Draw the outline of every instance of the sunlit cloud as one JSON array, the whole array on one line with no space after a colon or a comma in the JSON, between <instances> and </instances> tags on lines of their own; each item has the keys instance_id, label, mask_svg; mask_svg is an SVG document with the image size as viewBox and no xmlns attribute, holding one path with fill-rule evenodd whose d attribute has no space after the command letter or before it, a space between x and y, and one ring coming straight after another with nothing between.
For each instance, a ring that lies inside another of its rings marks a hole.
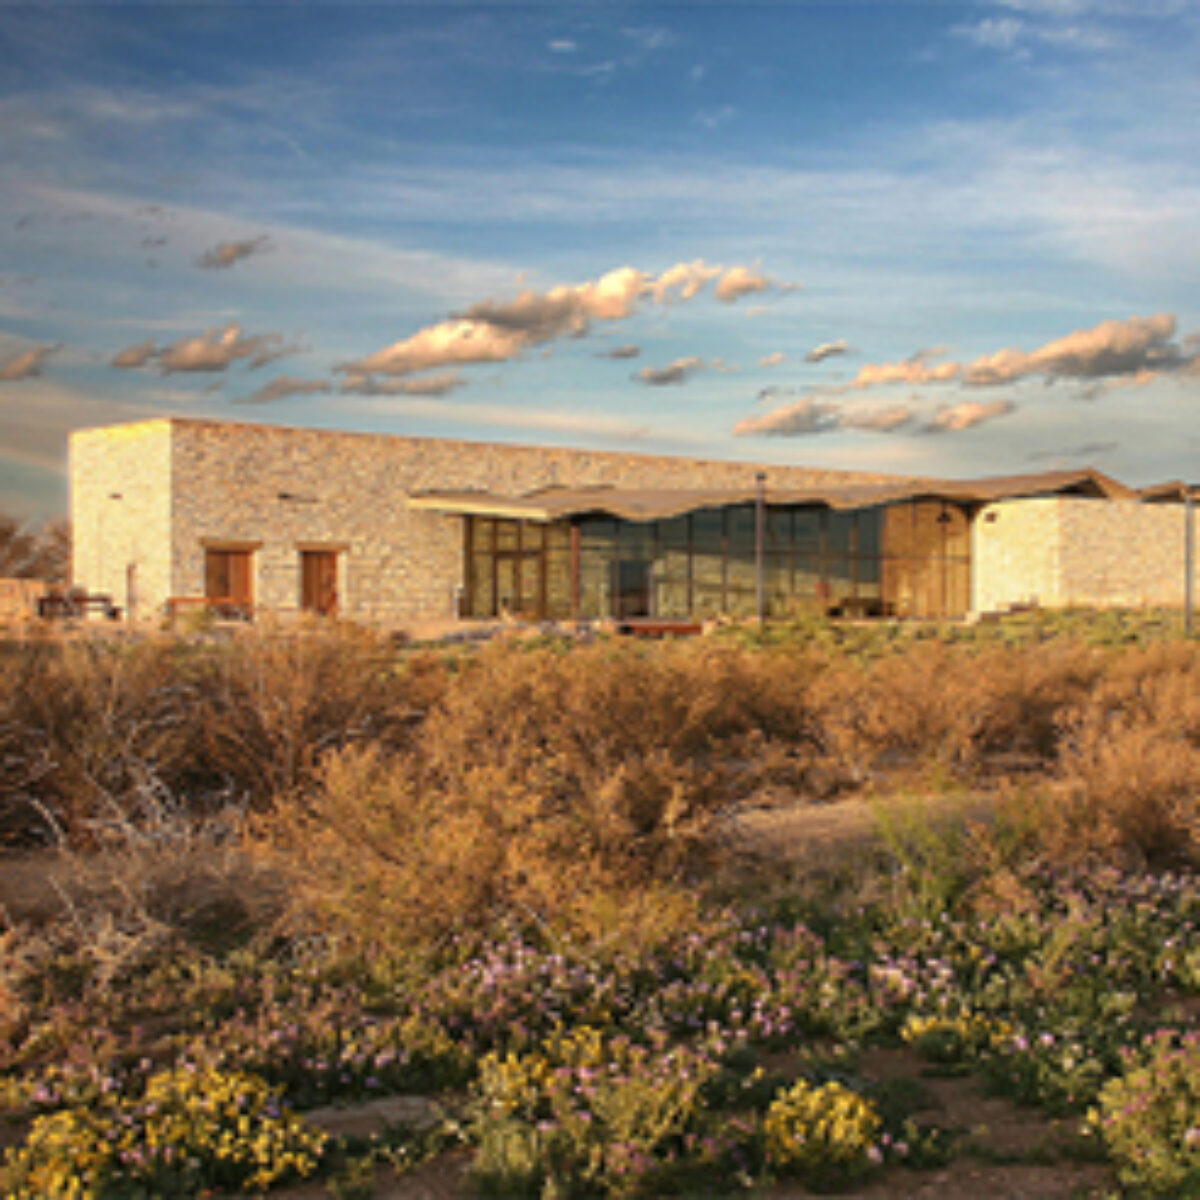
<instances>
[{"instance_id":1,"label":"sunlit cloud","mask_svg":"<svg viewBox=\"0 0 1200 1200\"><path fill-rule=\"evenodd\" d=\"M696 296L712 279L720 277L725 269L720 266L709 266L701 258L689 263L680 263L670 268L646 286L647 293L658 303L669 301L676 292L682 300L689 300Z\"/></svg>"},{"instance_id":2,"label":"sunlit cloud","mask_svg":"<svg viewBox=\"0 0 1200 1200\"><path fill-rule=\"evenodd\" d=\"M152 338L145 341L125 348L114 355L110 361L111 366L123 369L133 369L142 367L158 352Z\"/></svg>"},{"instance_id":3,"label":"sunlit cloud","mask_svg":"<svg viewBox=\"0 0 1200 1200\"><path fill-rule=\"evenodd\" d=\"M202 335L182 338L155 354L159 368L165 373L223 371L238 360L250 360L250 366L262 366L284 354L282 337L278 333L245 337L237 324L231 324L221 331L211 330Z\"/></svg>"},{"instance_id":4,"label":"sunlit cloud","mask_svg":"<svg viewBox=\"0 0 1200 1200\"><path fill-rule=\"evenodd\" d=\"M786 355L781 351L776 351L759 359L759 366L765 368L772 368L781 365L786 359Z\"/></svg>"},{"instance_id":5,"label":"sunlit cloud","mask_svg":"<svg viewBox=\"0 0 1200 1200\"><path fill-rule=\"evenodd\" d=\"M976 360L965 369L964 378L967 383L980 386L1006 384L1030 375L1084 379L1131 375L1148 370L1173 369L1183 365L1187 356L1170 343L1177 325L1173 314L1161 313L1154 316L1105 321L1090 329L1080 330L1029 353L1016 349L1006 349Z\"/></svg>"},{"instance_id":6,"label":"sunlit cloud","mask_svg":"<svg viewBox=\"0 0 1200 1200\"><path fill-rule=\"evenodd\" d=\"M890 433L912 424L918 414L917 408L910 404L898 404L879 409L844 412L839 422L843 428L874 432Z\"/></svg>"},{"instance_id":7,"label":"sunlit cloud","mask_svg":"<svg viewBox=\"0 0 1200 1200\"><path fill-rule=\"evenodd\" d=\"M196 261L196 265L205 269L228 269L241 260L270 249L270 238L266 234L247 240L222 242L204 252Z\"/></svg>"},{"instance_id":8,"label":"sunlit cloud","mask_svg":"<svg viewBox=\"0 0 1200 1200\"><path fill-rule=\"evenodd\" d=\"M41 375L43 366L48 357L57 351L60 347L54 345L35 347L20 353L0 364L0 382L14 382L31 378Z\"/></svg>"},{"instance_id":9,"label":"sunlit cloud","mask_svg":"<svg viewBox=\"0 0 1200 1200\"><path fill-rule=\"evenodd\" d=\"M807 352L805 356L805 361L812 364L820 363L831 357L844 355L849 352L849 345L845 338L831 342L821 343Z\"/></svg>"},{"instance_id":10,"label":"sunlit cloud","mask_svg":"<svg viewBox=\"0 0 1200 1200\"><path fill-rule=\"evenodd\" d=\"M922 428L922 432L931 433L962 432L978 425L1012 413L1017 408L1011 400L998 400L990 402L967 401L951 406L941 407Z\"/></svg>"},{"instance_id":11,"label":"sunlit cloud","mask_svg":"<svg viewBox=\"0 0 1200 1200\"><path fill-rule=\"evenodd\" d=\"M910 386L939 385L960 382L972 387L1008 385L1036 375L1047 380L1074 379L1103 381L1110 387L1148 384L1163 373L1190 370L1196 365L1198 350L1186 340L1182 347L1173 341L1177 322L1172 314L1162 313L1153 316L1104 321L1089 329L1078 330L1030 352L1012 348L985 355L965 364L954 361L936 362L947 352L944 346L926 348L901 361L865 364L838 392L858 391L899 384Z\"/></svg>"},{"instance_id":12,"label":"sunlit cloud","mask_svg":"<svg viewBox=\"0 0 1200 1200\"><path fill-rule=\"evenodd\" d=\"M803 436L832 430L838 427L841 410L838 404L819 400L812 396L805 396L794 403L761 416L745 418L737 423L732 430L735 436L765 435L770 436Z\"/></svg>"},{"instance_id":13,"label":"sunlit cloud","mask_svg":"<svg viewBox=\"0 0 1200 1200\"><path fill-rule=\"evenodd\" d=\"M736 266L729 269L722 277L716 288L717 298L726 303L732 303L746 295L767 291L772 287L773 281L756 269L743 266Z\"/></svg>"},{"instance_id":14,"label":"sunlit cloud","mask_svg":"<svg viewBox=\"0 0 1200 1200\"><path fill-rule=\"evenodd\" d=\"M952 362L930 365L920 355L900 362L864 365L847 387L851 389L864 389L893 384L919 385L950 382L957 378L961 370L960 364Z\"/></svg>"},{"instance_id":15,"label":"sunlit cloud","mask_svg":"<svg viewBox=\"0 0 1200 1200\"><path fill-rule=\"evenodd\" d=\"M691 356L679 359L664 367L644 367L636 373L635 378L643 383L653 386L679 385L701 370L705 369L704 361L700 357Z\"/></svg>"},{"instance_id":16,"label":"sunlit cloud","mask_svg":"<svg viewBox=\"0 0 1200 1200\"><path fill-rule=\"evenodd\" d=\"M710 266L700 259L672 266L656 277L624 265L594 280L572 285L560 285L541 293L526 289L511 301L485 300L363 359L341 364L336 370L358 374L404 375L442 366L503 362L517 358L523 351L565 337L583 337L595 322L614 322L630 318L644 299L660 304L694 299L712 279L718 279L717 296L728 304L743 294L779 286L753 268Z\"/></svg>"}]
</instances>

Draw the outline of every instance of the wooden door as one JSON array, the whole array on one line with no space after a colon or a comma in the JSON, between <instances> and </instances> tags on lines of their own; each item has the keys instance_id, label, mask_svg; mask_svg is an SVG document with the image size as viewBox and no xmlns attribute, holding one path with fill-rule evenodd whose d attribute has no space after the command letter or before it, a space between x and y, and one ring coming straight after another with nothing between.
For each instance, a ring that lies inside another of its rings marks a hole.
<instances>
[{"instance_id":1,"label":"wooden door","mask_svg":"<svg viewBox=\"0 0 1200 1200\"><path fill-rule=\"evenodd\" d=\"M325 616L335 615L338 609L338 573L337 552L325 550L301 550L301 605L303 610Z\"/></svg>"},{"instance_id":2,"label":"wooden door","mask_svg":"<svg viewBox=\"0 0 1200 1200\"><path fill-rule=\"evenodd\" d=\"M205 596L216 607L226 607L248 614L253 604L253 587L252 550L208 549L205 555Z\"/></svg>"}]
</instances>

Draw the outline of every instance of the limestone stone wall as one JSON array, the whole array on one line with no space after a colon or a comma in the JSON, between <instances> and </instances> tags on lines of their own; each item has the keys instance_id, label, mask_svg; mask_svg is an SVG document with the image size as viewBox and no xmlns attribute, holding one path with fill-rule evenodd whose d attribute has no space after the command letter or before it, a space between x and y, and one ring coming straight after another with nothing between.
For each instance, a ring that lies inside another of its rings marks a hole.
<instances>
[{"instance_id":1,"label":"limestone stone wall","mask_svg":"<svg viewBox=\"0 0 1200 1200\"><path fill-rule=\"evenodd\" d=\"M71 516L73 538L72 583L94 594L109 594L115 604L136 618L154 616L171 590L170 565L171 455L172 423L166 419L141 423L78 431L70 436Z\"/></svg>"},{"instance_id":2,"label":"limestone stone wall","mask_svg":"<svg viewBox=\"0 0 1200 1200\"><path fill-rule=\"evenodd\" d=\"M1062 592L1068 605L1104 604L1118 606L1182 606L1185 590L1185 513L1183 504L1146 504L1130 501L1090 504L1084 500L1061 500ZM1197 595L1196 549L1193 545L1193 596Z\"/></svg>"},{"instance_id":3,"label":"limestone stone wall","mask_svg":"<svg viewBox=\"0 0 1200 1200\"><path fill-rule=\"evenodd\" d=\"M1047 607L1090 606L1181 606L1184 598L1184 507L1180 504L1145 504L1131 500L1112 501L1074 497L1054 497L1003 501L985 507L977 516L973 527L973 608L977 611L999 611L1016 604L1037 604ZM1192 581L1200 598L1199 574ZM1200 558L1200 538L1193 562Z\"/></svg>"},{"instance_id":4,"label":"limestone stone wall","mask_svg":"<svg viewBox=\"0 0 1200 1200\"><path fill-rule=\"evenodd\" d=\"M142 513L146 540L153 537L170 557L165 569L140 572L145 599L160 608L169 596L202 596L206 546L252 547L256 604L284 614L300 607L300 550L326 548L339 552L341 613L353 619L383 623L454 616L456 591L463 583L463 520L408 508L407 495L428 490L480 489L515 495L552 484L664 487L753 487L757 467L752 464L579 450L375 435L182 419L77 434L73 480L78 506L81 568L117 594L125 553L116 554L119 539L134 537L135 527L119 520L103 500L113 490L122 492L125 514ZM766 468L775 485L802 487L838 482L884 480L893 476L774 466ZM169 511L169 532L161 523Z\"/></svg>"},{"instance_id":5,"label":"limestone stone wall","mask_svg":"<svg viewBox=\"0 0 1200 1200\"><path fill-rule=\"evenodd\" d=\"M998 502L985 506L975 517L972 527L972 609L978 612L995 612L1017 605L1032 604L1054 607L1063 603L1059 590L1060 567L1060 528L1057 497Z\"/></svg>"}]
</instances>

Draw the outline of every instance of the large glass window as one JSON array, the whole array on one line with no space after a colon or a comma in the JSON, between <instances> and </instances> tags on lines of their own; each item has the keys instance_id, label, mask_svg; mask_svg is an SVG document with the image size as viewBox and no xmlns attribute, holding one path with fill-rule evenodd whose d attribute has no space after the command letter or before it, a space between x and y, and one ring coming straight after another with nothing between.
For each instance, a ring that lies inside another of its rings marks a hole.
<instances>
[{"instance_id":1,"label":"large glass window","mask_svg":"<svg viewBox=\"0 0 1200 1200\"><path fill-rule=\"evenodd\" d=\"M743 505L709 508L655 522L626 522L603 516L586 516L548 524L483 518L467 518L468 597L463 611L480 618L509 613L530 618L633 619L639 617L679 619L754 615L759 592L755 505ZM834 612L865 615L886 611L907 615L939 615L964 611L969 600L969 523L964 511L951 504L930 501L838 512L817 506L767 507L763 532L762 585L767 614L783 617L811 604Z\"/></svg>"},{"instance_id":2,"label":"large glass window","mask_svg":"<svg viewBox=\"0 0 1200 1200\"><path fill-rule=\"evenodd\" d=\"M969 519L964 509L950 502L928 499L895 504L887 508L883 527L881 596L885 611L901 616L932 618L961 615L968 610L970 602L970 550Z\"/></svg>"}]
</instances>

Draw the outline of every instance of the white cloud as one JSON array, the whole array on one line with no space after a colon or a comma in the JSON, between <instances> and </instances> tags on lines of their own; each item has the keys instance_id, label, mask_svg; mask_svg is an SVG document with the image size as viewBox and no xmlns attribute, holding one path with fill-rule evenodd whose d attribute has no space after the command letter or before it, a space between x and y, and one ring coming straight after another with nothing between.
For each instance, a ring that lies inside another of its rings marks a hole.
<instances>
[{"instance_id":1,"label":"white cloud","mask_svg":"<svg viewBox=\"0 0 1200 1200\"><path fill-rule=\"evenodd\" d=\"M986 18L971 25L961 25L954 28L952 32L980 46L993 49L1010 50L1016 45L1026 28L1025 23L1017 18Z\"/></svg>"}]
</instances>

